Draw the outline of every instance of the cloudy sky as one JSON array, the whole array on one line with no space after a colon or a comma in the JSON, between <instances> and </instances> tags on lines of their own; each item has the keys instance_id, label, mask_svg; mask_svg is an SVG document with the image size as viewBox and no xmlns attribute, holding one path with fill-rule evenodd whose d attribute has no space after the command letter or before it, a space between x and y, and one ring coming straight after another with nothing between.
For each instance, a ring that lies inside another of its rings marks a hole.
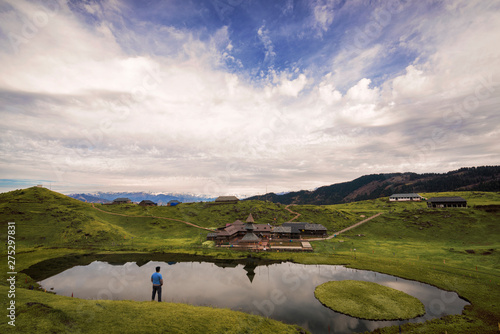
<instances>
[{"instance_id":1,"label":"cloudy sky","mask_svg":"<svg viewBox=\"0 0 500 334\"><path fill-rule=\"evenodd\" d=\"M428 1L247 0L81 1L48 0L44 1L0 0L0 192L41 183L61 192L126 191L183 192L218 195L248 195L306 189L354 179L365 174L389 172L444 172L467 166L500 164L500 0Z\"/></svg>"}]
</instances>

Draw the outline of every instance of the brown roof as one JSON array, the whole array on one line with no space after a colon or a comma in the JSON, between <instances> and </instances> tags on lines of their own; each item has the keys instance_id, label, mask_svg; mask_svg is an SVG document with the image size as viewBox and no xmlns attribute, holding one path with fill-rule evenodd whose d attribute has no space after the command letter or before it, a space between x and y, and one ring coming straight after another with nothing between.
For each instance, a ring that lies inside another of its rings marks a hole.
<instances>
[{"instance_id":1,"label":"brown roof","mask_svg":"<svg viewBox=\"0 0 500 334\"><path fill-rule=\"evenodd\" d=\"M254 224L254 232L271 232L271 226L267 224Z\"/></svg>"},{"instance_id":2,"label":"brown roof","mask_svg":"<svg viewBox=\"0 0 500 334\"><path fill-rule=\"evenodd\" d=\"M252 214L250 213L247 219L246 218L246 222L251 223L255 222L254 221Z\"/></svg>"},{"instance_id":3,"label":"brown roof","mask_svg":"<svg viewBox=\"0 0 500 334\"><path fill-rule=\"evenodd\" d=\"M235 234L240 230L244 230L243 228L241 229L236 226L231 225L224 228L224 229L219 232L218 233L219 236L230 236Z\"/></svg>"}]
</instances>

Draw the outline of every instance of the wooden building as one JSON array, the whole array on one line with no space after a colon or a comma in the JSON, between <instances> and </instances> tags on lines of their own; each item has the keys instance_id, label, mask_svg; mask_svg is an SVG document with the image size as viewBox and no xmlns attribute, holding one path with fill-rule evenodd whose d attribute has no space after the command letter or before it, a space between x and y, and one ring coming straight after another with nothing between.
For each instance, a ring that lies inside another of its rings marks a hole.
<instances>
[{"instance_id":1,"label":"wooden building","mask_svg":"<svg viewBox=\"0 0 500 334\"><path fill-rule=\"evenodd\" d=\"M240 200L235 196L219 196L215 201L214 203L217 204L235 204Z\"/></svg>"},{"instance_id":2,"label":"wooden building","mask_svg":"<svg viewBox=\"0 0 500 334\"><path fill-rule=\"evenodd\" d=\"M148 200L142 200L139 204L139 205L144 207L149 206L157 206L157 203L152 202L154 201Z\"/></svg>"},{"instance_id":3,"label":"wooden building","mask_svg":"<svg viewBox=\"0 0 500 334\"><path fill-rule=\"evenodd\" d=\"M273 228L273 235L275 238L288 239L293 239L294 237L301 236L296 234L294 235L292 235L292 228L289 226L278 226Z\"/></svg>"},{"instance_id":4,"label":"wooden building","mask_svg":"<svg viewBox=\"0 0 500 334\"><path fill-rule=\"evenodd\" d=\"M114 202L111 204L128 204L133 202L130 199L126 198L116 198L116 199L112 201Z\"/></svg>"},{"instance_id":5,"label":"wooden building","mask_svg":"<svg viewBox=\"0 0 500 334\"><path fill-rule=\"evenodd\" d=\"M241 239L248 233L248 228L251 224L252 232L258 239L267 238L271 237L272 229L269 224L253 224L254 220L251 214L247 217L246 224L240 220L236 220L231 224L226 224L226 226L218 228L215 233L209 233L207 236L207 240L212 240L220 242L218 243L231 242L237 242ZM249 236L243 241L244 243L254 238Z\"/></svg>"},{"instance_id":6,"label":"wooden building","mask_svg":"<svg viewBox=\"0 0 500 334\"><path fill-rule=\"evenodd\" d=\"M266 240L271 238L292 239L299 239L303 236L326 237L327 235L327 230L322 224L300 223L285 223L281 226L273 227L268 224L255 224L252 215L250 214L245 223L239 220L220 228L219 227L215 233L209 233L207 236L207 240L217 241L219 244L224 243L254 243L257 239L262 240Z\"/></svg>"},{"instance_id":7,"label":"wooden building","mask_svg":"<svg viewBox=\"0 0 500 334\"><path fill-rule=\"evenodd\" d=\"M327 236L327 229L323 225L319 224L314 224L302 222L288 222L281 225L284 227L290 227L291 229L290 233L292 238L296 238L299 239L301 235L308 236L315 236L320 237Z\"/></svg>"},{"instance_id":8,"label":"wooden building","mask_svg":"<svg viewBox=\"0 0 500 334\"><path fill-rule=\"evenodd\" d=\"M428 208L466 208L467 206L467 201L461 197L433 197L428 200L427 203Z\"/></svg>"},{"instance_id":9,"label":"wooden building","mask_svg":"<svg viewBox=\"0 0 500 334\"><path fill-rule=\"evenodd\" d=\"M250 214L245 225L244 224L245 231L245 235L240 239L238 243L247 246L256 246L261 240L254 232L255 229L253 223L253 218Z\"/></svg>"}]
</instances>

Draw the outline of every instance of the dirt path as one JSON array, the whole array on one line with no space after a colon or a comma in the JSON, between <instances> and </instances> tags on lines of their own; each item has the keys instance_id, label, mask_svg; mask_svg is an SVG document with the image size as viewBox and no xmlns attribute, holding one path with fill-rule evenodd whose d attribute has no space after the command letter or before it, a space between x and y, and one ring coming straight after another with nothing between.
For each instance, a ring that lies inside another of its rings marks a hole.
<instances>
[{"instance_id":1,"label":"dirt path","mask_svg":"<svg viewBox=\"0 0 500 334\"><path fill-rule=\"evenodd\" d=\"M285 207L286 210L293 214L295 214L297 215L288 221L289 222L291 222L296 219L300 216L301 216L301 214L293 211L290 209L288 208L291 206L296 204L290 204Z\"/></svg>"},{"instance_id":2,"label":"dirt path","mask_svg":"<svg viewBox=\"0 0 500 334\"><path fill-rule=\"evenodd\" d=\"M177 219L155 216L148 216L134 215L130 215L115 213L109 212L98 208L94 206L94 203L92 203L92 207L97 210L111 215L122 216L126 217L143 218L154 218L168 220L180 222L194 227L212 232L214 232L213 230L203 227L197 225L189 222Z\"/></svg>"},{"instance_id":3,"label":"dirt path","mask_svg":"<svg viewBox=\"0 0 500 334\"><path fill-rule=\"evenodd\" d=\"M375 218L381 215L383 213L381 212L370 217L365 219L346 228L338 232L336 232L326 238L321 238L309 239L306 240L310 241L316 241L327 240L332 239L336 234L337 236L340 234L350 230L359 226L365 223L370 220Z\"/></svg>"}]
</instances>

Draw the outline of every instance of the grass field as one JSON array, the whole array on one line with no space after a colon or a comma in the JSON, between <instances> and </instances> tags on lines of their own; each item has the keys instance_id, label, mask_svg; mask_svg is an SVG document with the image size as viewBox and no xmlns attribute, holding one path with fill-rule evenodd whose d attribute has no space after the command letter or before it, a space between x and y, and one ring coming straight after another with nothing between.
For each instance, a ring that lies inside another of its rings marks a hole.
<instances>
[{"instance_id":1,"label":"grass field","mask_svg":"<svg viewBox=\"0 0 500 334\"><path fill-rule=\"evenodd\" d=\"M312 242L315 253L267 253L251 254L265 259L290 260L306 264L342 264L355 268L372 270L432 284L446 290L455 291L472 303L461 315L449 316L420 324L406 324L403 330L421 333L498 333L500 318L500 229L500 193L463 192L440 194L421 194L426 197L458 195L468 199L469 209L426 209L426 203L388 203L387 198L346 204L327 206L297 205L291 209L301 214L298 221L324 224L331 234L379 212L383 214L367 223L330 240ZM280 224L294 217L283 205L256 201L243 201L233 205L210 205L206 203L181 204L175 207L157 207L143 208L135 205L99 206L103 210L130 216L118 216L96 210L92 206L42 188L31 188L0 194L0 239L7 240L7 221L16 222L16 268L18 272L42 261L67 255L167 252L203 255L218 258L245 258L248 253L203 246L208 232L179 222L149 217L154 216L184 220L208 228L220 227L237 219L244 220L251 212L257 223ZM58 326L80 326L83 320L73 313L72 304L63 297L21 289L34 283L26 274L18 273L19 303L26 317L19 316L19 323L31 327L29 315L60 310ZM112 314L113 309L128 312L146 306L132 301L115 305L111 301L107 306ZM6 286L6 248L2 253L2 285ZM194 326L204 323L212 325L206 318L192 319L186 309L186 322L194 321ZM398 328L387 327L376 331L382 333L398 333ZM26 307L29 301L48 305L51 309L44 306ZM262 323L257 318L249 317L246 321ZM237 321L243 315L235 313L231 316ZM6 294L1 290L2 303L6 302ZM283 332L296 330L293 326L284 328ZM261 330L267 331L273 324L266 324ZM4 332L6 324L0 322L0 331Z\"/></svg>"},{"instance_id":2,"label":"grass field","mask_svg":"<svg viewBox=\"0 0 500 334\"><path fill-rule=\"evenodd\" d=\"M225 309L219 309L208 307L197 307L184 304L148 302L95 300L85 300L74 298L57 296L53 294L23 289L16 291L17 316L14 329L4 321L0 325L0 332L5 333L13 332L20 333L216 333L297 333L297 327L284 324L274 320ZM0 286L2 305L6 305L8 287Z\"/></svg>"}]
</instances>

